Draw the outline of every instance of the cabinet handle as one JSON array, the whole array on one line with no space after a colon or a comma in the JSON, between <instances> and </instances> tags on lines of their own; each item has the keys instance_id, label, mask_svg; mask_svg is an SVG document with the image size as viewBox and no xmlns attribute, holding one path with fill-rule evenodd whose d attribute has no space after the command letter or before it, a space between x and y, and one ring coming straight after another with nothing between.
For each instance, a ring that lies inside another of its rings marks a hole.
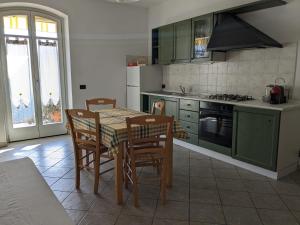
<instances>
[{"instance_id":1,"label":"cabinet handle","mask_svg":"<svg viewBox=\"0 0 300 225\"><path fill-rule=\"evenodd\" d=\"M190 126L187 126L188 129L190 129Z\"/></svg>"},{"instance_id":2,"label":"cabinet handle","mask_svg":"<svg viewBox=\"0 0 300 225\"><path fill-rule=\"evenodd\" d=\"M187 104L187 106L191 106L191 104Z\"/></svg>"},{"instance_id":3,"label":"cabinet handle","mask_svg":"<svg viewBox=\"0 0 300 225\"><path fill-rule=\"evenodd\" d=\"M190 118L190 115L187 115L188 118Z\"/></svg>"}]
</instances>

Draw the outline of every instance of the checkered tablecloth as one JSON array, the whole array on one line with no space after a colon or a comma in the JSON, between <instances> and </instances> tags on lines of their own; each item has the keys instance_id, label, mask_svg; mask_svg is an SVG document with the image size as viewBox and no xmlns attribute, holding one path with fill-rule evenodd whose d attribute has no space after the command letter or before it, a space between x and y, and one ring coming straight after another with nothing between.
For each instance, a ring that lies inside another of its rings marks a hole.
<instances>
[{"instance_id":1,"label":"checkered tablecloth","mask_svg":"<svg viewBox=\"0 0 300 225\"><path fill-rule=\"evenodd\" d=\"M144 115L148 114L122 108L117 108L113 109L107 109L97 110L100 115L100 128L102 141L103 145L104 145L110 149L111 153L115 154L118 150L118 146L121 142L129 140L128 139L126 120L127 117L135 117ZM150 127L136 127L133 133L137 137L141 137L145 134L152 136L158 135L165 132L165 127L161 126L152 126ZM88 129L95 132L95 124L93 121L86 119L74 119L74 125L78 128ZM174 137L178 138L183 139L187 138L187 134L183 128L180 125L178 121L174 121L173 132Z\"/></svg>"}]
</instances>

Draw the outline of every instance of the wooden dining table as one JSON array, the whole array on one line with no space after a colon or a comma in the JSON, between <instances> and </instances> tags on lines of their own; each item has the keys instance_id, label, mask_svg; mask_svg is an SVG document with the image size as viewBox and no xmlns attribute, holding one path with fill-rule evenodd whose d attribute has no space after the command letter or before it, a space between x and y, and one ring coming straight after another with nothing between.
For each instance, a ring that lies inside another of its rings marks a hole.
<instances>
[{"instance_id":1,"label":"wooden dining table","mask_svg":"<svg viewBox=\"0 0 300 225\"><path fill-rule=\"evenodd\" d=\"M101 138L102 144L109 148L109 152L114 156L115 184L115 189L116 199L118 204L123 204L123 157L124 149L125 145L128 140L128 135L127 131L126 118L129 117L135 117L145 115L148 113L139 112L131 110L124 108L115 108L109 109L94 110L100 113L100 126ZM172 172L173 164L173 142L170 149L168 149L167 172L167 184L170 188L172 186L172 182L173 176ZM180 125L178 121L174 121L173 130L173 137L180 138L186 138L187 135L183 128ZM74 119L77 127L80 126L85 129L95 129L95 125L90 120ZM147 131L147 135L159 135L165 131L162 127L149 127ZM138 132L145 132L145 131L137 128L135 132L136 136L141 134Z\"/></svg>"}]
</instances>

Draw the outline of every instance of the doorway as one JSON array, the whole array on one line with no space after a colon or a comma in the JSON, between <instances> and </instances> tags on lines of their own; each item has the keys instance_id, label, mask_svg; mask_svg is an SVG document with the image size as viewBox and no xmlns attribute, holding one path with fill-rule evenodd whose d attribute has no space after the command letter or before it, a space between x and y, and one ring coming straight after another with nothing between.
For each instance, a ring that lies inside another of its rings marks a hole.
<instances>
[{"instance_id":1,"label":"doorway","mask_svg":"<svg viewBox=\"0 0 300 225\"><path fill-rule=\"evenodd\" d=\"M60 19L53 16L39 12L23 10L13 10L0 13L1 24L1 56L6 89L5 87L7 111L7 126L9 141L16 141L62 134L67 133L64 125L65 117L63 111L66 105L66 96L64 74L64 69L62 33L62 25Z\"/></svg>"}]
</instances>

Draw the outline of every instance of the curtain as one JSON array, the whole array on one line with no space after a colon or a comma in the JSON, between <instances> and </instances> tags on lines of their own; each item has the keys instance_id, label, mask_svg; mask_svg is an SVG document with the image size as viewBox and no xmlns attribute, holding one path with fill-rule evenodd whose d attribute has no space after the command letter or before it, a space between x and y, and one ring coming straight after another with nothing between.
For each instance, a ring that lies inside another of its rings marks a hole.
<instances>
[{"instance_id":1,"label":"curtain","mask_svg":"<svg viewBox=\"0 0 300 225\"><path fill-rule=\"evenodd\" d=\"M47 105L51 100L56 106L60 99L60 82L59 59L59 55L56 41L47 42L39 40L38 43L38 49L40 80L42 105Z\"/></svg>"},{"instance_id":2,"label":"curtain","mask_svg":"<svg viewBox=\"0 0 300 225\"><path fill-rule=\"evenodd\" d=\"M14 106L18 107L20 103L21 98L25 105L30 105L33 99L32 96L32 84L30 60L29 46L25 43L22 44L18 43L12 44L8 42L6 46L7 48L7 65L8 75L10 87L11 101Z\"/></svg>"}]
</instances>

